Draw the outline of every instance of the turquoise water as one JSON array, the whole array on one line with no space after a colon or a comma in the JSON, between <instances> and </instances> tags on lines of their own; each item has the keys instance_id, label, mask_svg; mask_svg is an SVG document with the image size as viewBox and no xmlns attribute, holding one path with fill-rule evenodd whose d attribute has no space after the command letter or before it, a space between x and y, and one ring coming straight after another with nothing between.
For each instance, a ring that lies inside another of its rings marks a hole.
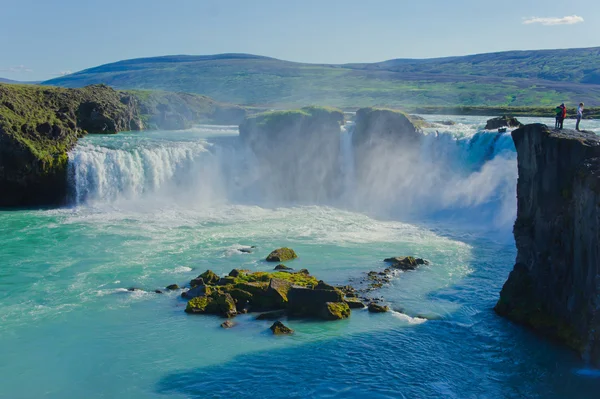
<instances>
[{"instance_id":1,"label":"turquoise water","mask_svg":"<svg viewBox=\"0 0 600 399\"><path fill-rule=\"evenodd\" d=\"M463 124L431 130L423 150L423 172L412 170L411 179L401 172L389 181L414 189L402 198L389 194L376 210L368 205L374 200L352 183L352 173L346 169L347 195L324 204L288 204L260 197L260 176L254 175L252 156L238 146L235 128L205 126L182 132L159 132L87 137L71 154L73 205L62 209L0 211L0 354L0 397L7 398L296 397L415 397L496 398L500 397L595 398L600 388L600 373L586 367L576 355L496 316L491 310L516 256L510 230L514 213L515 155L508 136L478 133L483 118L456 118ZM286 245L295 249L300 257L289 265L307 269L327 282L345 284L383 266L383 257L410 254L430 259L431 265L414 272L399 274L379 292L395 311L381 316L355 310L349 320L327 323L292 320L285 322L297 332L290 337L272 337L268 323L240 315L231 331L219 328L222 319L209 316L187 316L178 292L159 294L152 292L174 282L182 285L208 268L222 274L241 267L259 271L273 268L262 259L274 248ZM257 245L253 254L239 253L239 247ZM343 168L352 169L351 161L345 158ZM450 119L431 116L430 120Z\"/></svg>"}]
</instances>

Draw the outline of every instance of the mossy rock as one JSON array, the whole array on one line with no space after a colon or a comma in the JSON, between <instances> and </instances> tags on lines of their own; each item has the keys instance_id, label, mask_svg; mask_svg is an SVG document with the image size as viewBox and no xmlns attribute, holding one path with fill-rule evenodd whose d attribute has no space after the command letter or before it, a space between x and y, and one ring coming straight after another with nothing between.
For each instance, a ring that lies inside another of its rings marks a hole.
<instances>
[{"instance_id":1,"label":"mossy rock","mask_svg":"<svg viewBox=\"0 0 600 399\"><path fill-rule=\"evenodd\" d=\"M389 311L389 307L387 306L377 304L373 302L368 305L368 311L372 313L384 313Z\"/></svg>"},{"instance_id":2,"label":"mossy rock","mask_svg":"<svg viewBox=\"0 0 600 399\"><path fill-rule=\"evenodd\" d=\"M166 287L167 290L177 290L181 288L176 284L171 284Z\"/></svg>"},{"instance_id":3,"label":"mossy rock","mask_svg":"<svg viewBox=\"0 0 600 399\"><path fill-rule=\"evenodd\" d=\"M188 301L185 312L192 314L211 314L220 315L226 317L233 317L236 313L236 309L235 302L229 293L212 292L209 296L203 296L194 298Z\"/></svg>"},{"instance_id":4,"label":"mossy rock","mask_svg":"<svg viewBox=\"0 0 600 399\"><path fill-rule=\"evenodd\" d=\"M274 335L285 335L294 333L294 331L288 327L283 324L282 322L278 321L276 321L270 328Z\"/></svg>"},{"instance_id":5,"label":"mossy rock","mask_svg":"<svg viewBox=\"0 0 600 399\"><path fill-rule=\"evenodd\" d=\"M344 300L347 305L348 305L350 309L362 309L366 307L358 298L348 298L348 297Z\"/></svg>"},{"instance_id":6,"label":"mossy rock","mask_svg":"<svg viewBox=\"0 0 600 399\"><path fill-rule=\"evenodd\" d=\"M273 269L276 271L294 270L292 268L287 266L283 264L279 264Z\"/></svg>"},{"instance_id":7,"label":"mossy rock","mask_svg":"<svg viewBox=\"0 0 600 399\"><path fill-rule=\"evenodd\" d=\"M277 311L272 311L259 314L256 318L256 320L277 320L284 317L286 314L285 310L275 310Z\"/></svg>"},{"instance_id":8,"label":"mossy rock","mask_svg":"<svg viewBox=\"0 0 600 399\"><path fill-rule=\"evenodd\" d=\"M266 261L271 262L283 262L297 258L297 255L294 250L286 247L282 247L273 251L267 256Z\"/></svg>"},{"instance_id":9,"label":"mossy rock","mask_svg":"<svg viewBox=\"0 0 600 399\"><path fill-rule=\"evenodd\" d=\"M344 319L349 317L351 312L350 308L348 304L344 302L327 302L324 307L321 313L321 317L325 320L339 320Z\"/></svg>"},{"instance_id":10,"label":"mossy rock","mask_svg":"<svg viewBox=\"0 0 600 399\"><path fill-rule=\"evenodd\" d=\"M287 305L288 299L287 295L292 285L291 282L286 280L277 278L273 278L270 282L268 287L267 294L271 296L276 304L278 306L283 308Z\"/></svg>"},{"instance_id":11,"label":"mossy rock","mask_svg":"<svg viewBox=\"0 0 600 399\"><path fill-rule=\"evenodd\" d=\"M225 276L227 277L223 277L218 280L217 285L221 286L235 284L236 280L236 278L231 276Z\"/></svg>"},{"instance_id":12,"label":"mossy rock","mask_svg":"<svg viewBox=\"0 0 600 399\"><path fill-rule=\"evenodd\" d=\"M229 276L236 278L240 276L241 275L250 273L250 271L246 269L234 269L229 273L228 277Z\"/></svg>"},{"instance_id":13,"label":"mossy rock","mask_svg":"<svg viewBox=\"0 0 600 399\"><path fill-rule=\"evenodd\" d=\"M210 270L206 271L197 277L202 279L206 285L215 285L220 279L220 277Z\"/></svg>"}]
</instances>

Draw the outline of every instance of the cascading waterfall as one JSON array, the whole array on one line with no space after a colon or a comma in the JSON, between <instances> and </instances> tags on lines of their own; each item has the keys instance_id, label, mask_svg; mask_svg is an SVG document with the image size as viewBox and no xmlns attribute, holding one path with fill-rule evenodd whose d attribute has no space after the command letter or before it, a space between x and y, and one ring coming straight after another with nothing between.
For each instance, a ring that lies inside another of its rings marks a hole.
<instances>
[{"instance_id":1,"label":"cascading waterfall","mask_svg":"<svg viewBox=\"0 0 600 399\"><path fill-rule=\"evenodd\" d=\"M135 201L147 204L159 200L196 206L224 203L249 203L266 206L286 205L285 198L265 198L262 184L275 176L285 177L290 171L260 169L249 150L241 146L236 137L188 137L157 132L146 139L142 134L132 143L131 137L110 137L86 139L70 153L70 164L74 202L79 205L89 202L111 203L117 201ZM402 163L402 154L394 154L394 159L378 160L388 165L386 178L370 182L377 190L360 185L356 178L352 137L354 126L349 124L341 129L340 138L339 166L343 188L333 204L379 215L396 217L445 217L463 213L466 218L474 218L508 226L514 219L515 210L516 156L510 133L476 131L470 126L445 127L443 133L428 128L421 147L418 163ZM215 135L219 136L219 127L215 127Z\"/></svg>"}]
</instances>

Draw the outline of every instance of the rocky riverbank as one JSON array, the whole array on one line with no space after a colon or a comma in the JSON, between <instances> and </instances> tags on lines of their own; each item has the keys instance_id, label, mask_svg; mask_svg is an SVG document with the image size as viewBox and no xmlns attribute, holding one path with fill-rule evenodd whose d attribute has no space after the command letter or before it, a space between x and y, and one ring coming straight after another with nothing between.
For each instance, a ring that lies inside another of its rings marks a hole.
<instances>
[{"instance_id":1,"label":"rocky riverbank","mask_svg":"<svg viewBox=\"0 0 600 399\"><path fill-rule=\"evenodd\" d=\"M59 205L65 202L67 197L67 152L74 147L80 137L89 133L113 134L122 131L152 128L169 129L181 129L189 127L194 123L207 122L235 124L244 118L245 112L242 108L218 103L206 97L186 94L137 91L117 91L105 85L96 85L78 89L67 89L29 85L12 85L0 84L0 193L0 207Z\"/></svg>"},{"instance_id":2,"label":"rocky riverbank","mask_svg":"<svg viewBox=\"0 0 600 399\"><path fill-rule=\"evenodd\" d=\"M594 364L600 364L600 235L600 138L593 133L565 130L557 131L540 124L532 124L516 130L512 134L518 154L518 170L519 176L517 188L518 206L517 217L514 227L514 235L518 252L515 266L502 290L495 309L497 313L546 335L564 342Z\"/></svg>"}]
</instances>

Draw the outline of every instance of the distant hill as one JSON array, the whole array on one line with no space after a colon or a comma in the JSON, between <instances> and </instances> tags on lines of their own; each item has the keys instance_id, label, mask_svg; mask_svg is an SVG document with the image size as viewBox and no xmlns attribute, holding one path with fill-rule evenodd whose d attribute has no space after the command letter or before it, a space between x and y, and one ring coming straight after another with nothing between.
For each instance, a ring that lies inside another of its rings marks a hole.
<instances>
[{"instance_id":1,"label":"distant hill","mask_svg":"<svg viewBox=\"0 0 600 399\"><path fill-rule=\"evenodd\" d=\"M39 81L27 81L27 82L11 80L10 79L2 78L0 76L0 83L15 84L38 84L41 82Z\"/></svg>"},{"instance_id":2,"label":"distant hill","mask_svg":"<svg viewBox=\"0 0 600 399\"><path fill-rule=\"evenodd\" d=\"M290 106L314 104L354 107L379 105L394 106L422 105L439 106L552 106L560 102L576 103L582 101L591 104L600 103L600 47L584 49L517 51L421 60L399 59L375 63L337 65L299 63L246 54L226 54L203 56L182 55L134 59L99 66L44 82L45 84L69 87L80 87L91 84L104 83L120 89L154 89L204 94L221 101L250 105L271 106Z\"/></svg>"}]
</instances>

